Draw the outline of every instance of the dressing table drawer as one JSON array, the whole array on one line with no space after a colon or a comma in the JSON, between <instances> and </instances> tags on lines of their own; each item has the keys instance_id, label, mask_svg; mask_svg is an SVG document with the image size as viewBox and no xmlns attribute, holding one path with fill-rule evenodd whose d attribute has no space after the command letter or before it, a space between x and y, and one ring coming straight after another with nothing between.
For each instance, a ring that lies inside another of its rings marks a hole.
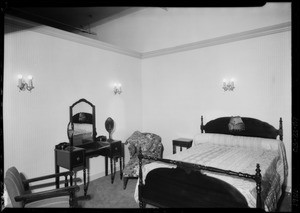
<instances>
[{"instance_id":1,"label":"dressing table drawer","mask_svg":"<svg viewBox=\"0 0 300 213\"><path fill-rule=\"evenodd\" d=\"M56 162L57 166L58 166L71 170L74 168L82 166L84 166L84 162L85 156L84 158L85 149L76 147L72 147L75 148L71 151L67 150L55 149L56 155Z\"/></svg>"}]
</instances>

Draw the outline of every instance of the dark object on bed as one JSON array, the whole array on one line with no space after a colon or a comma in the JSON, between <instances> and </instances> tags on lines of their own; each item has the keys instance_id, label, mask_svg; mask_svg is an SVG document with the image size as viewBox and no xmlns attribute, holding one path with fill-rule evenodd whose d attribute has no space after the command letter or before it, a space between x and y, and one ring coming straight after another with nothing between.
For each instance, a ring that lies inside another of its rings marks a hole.
<instances>
[{"instance_id":1,"label":"dark object on bed","mask_svg":"<svg viewBox=\"0 0 300 213\"><path fill-rule=\"evenodd\" d=\"M184 169L180 168L172 169L174 168L159 168L153 170L148 173L145 182L145 187L143 191L143 199L150 204L160 207L165 207L184 208L188 207L193 208L212 208L210 207L219 208L247 208L248 206L246 200L240 192L229 184L218 179L207 176L198 171L192 171L188 173ZM153 197L155 197L161 202L157 203L151 203ZM186 199L187 194L189 198Z\"/></svg>"},{"instance_id":2,"label":"dark object on bed","mask_svg":"<svg viewBox=\"0 0 300 213\"><path fill-rule=\"evenodd\" d=\"M204 170L212 172L220 173L240 178L253 179L256 183L256 208L264 209L264 204L261 198L261 184L262 178L259 163L253 170L254 174L250 174L221 169L213 167L207 167L199 164L195 164L167 159L152 158L144 155L140 150L139 159L139 175L140 179L139 184L139 193L140 208L144 208L147 203L159 207L233 207L248 207L245 197L236 189L223 181L209 176L200 176L199 171ZM282 141L282 119L280 118L278 130L268 123L253 118L239 117L237 122L230 122L232 117L223 117L210 121L205 125L203 125L203 116L201 116L201 132L223 134L227 134L239 136L243 136L267 138L271 138L276 139L277 135ZM142 161L145 158L176 165L184 170L189 172L184 174L181 169L166 170L154 169L150 171L146 177L145 184L143 182ZM194 184L196 178L201 179L201 183ZM223 203L227 198L226 205ZM240 127L235 126L237 123Z\"/></svg>"},{"instance_id":3,"label":"dark object on bed","mask_svg":"<svg viewBox=\"0 0 300 213\"><path fill-rule=\"evenodd\" d=\"M276 139L279 134L280 141L281 140L283 140L282 127L282 118L280 118L279 124L279 128L278 130L271 125L265 122L261 121L257 119L246 117L240 117L242 120L244 124L244 130L240 131L230 131L228 127L229 122L232 117L222 117L212 120L208 122L204 125L203 122L203 116L201 116L201 133L205 132L206 133L212 133L225 134L243 136L257 137L266 138Z\"/></svg>"}]
</instances>

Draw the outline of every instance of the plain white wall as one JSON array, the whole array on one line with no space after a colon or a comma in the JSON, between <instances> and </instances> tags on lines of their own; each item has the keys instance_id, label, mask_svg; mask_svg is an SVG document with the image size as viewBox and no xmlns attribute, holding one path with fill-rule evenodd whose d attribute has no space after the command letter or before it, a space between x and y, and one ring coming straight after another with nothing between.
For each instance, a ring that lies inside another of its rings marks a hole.
<instances>
[{"instance_id":1,"label":"plain white wall","mask_svg":"<svg viewBox=\"0 0 300 213\"><path fill-rule=\"evenodd\" d=\"M124 55L36 32L32 29L26 29L12 25L5 25L4 88L3 102L4 130L4 170L11 166L15 166L28 177L34 177L54 173L54 148L56 144L67 140L67 126L69 119L69 106L81 98L85 98L96 106L96 124L98 135L108 135L103 124L108 116L115 120L116 128L112 138L124 141L137 129L141 129L142 122L141 91L141 63L140 59ZM18 74L25 76L32 75L35 88L30 92L17 89ZM101 175L104 171L104 157L91 158L90 175ZM123 91L122 95L113 95L113 85L116 81L121 83ZM126 156L128 161L128 151L126 147Z\"/></svg>"},{"instance_id":2,"label":"plain white wall","mask_svg":"<svg viewBox=\"0 0 300 213\"><path fill-rule=\"evenodd\" d=\"M172 140L181 137L193 138L195 134L200 133L200 116L204 115L204 123L218 117L239 115L246 117L253 117L269 123L275 127L279 128L279 118L282 117L283 123L284 142L287 154L289 170L288 186L291 186L291 89L291 35L290 31L215 46L150 58L142 60L143 131L157 132L161 137L165 148L164 156L172 153ZM223 92L222 83L223 78L228 79L234 78L236 87L233 92Z\"/></svg>"}]
</instances>

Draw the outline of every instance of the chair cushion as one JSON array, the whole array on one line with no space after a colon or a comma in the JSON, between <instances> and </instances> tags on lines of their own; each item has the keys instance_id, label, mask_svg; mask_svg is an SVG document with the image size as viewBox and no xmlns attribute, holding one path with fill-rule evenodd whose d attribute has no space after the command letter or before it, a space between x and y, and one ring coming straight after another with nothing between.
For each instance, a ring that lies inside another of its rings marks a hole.
<instances>
[{"instance_id":1,"label":"chair cushion","mask_svg":"<svg viewBox=\"0 0 300 213\"><path fill-rule=\"evenodd\" d=\"M131 147L130 153L131 151L130 155L132 156L135 154L139 147L141 147L142 151L142 153L144 153L150 149L153 143L153 141L150 134L145 134L138 131L136 131L126 140L125 145L129 143L132 147L133 144L135 148L136 146L136 148L134 151Z\"/></svg>"},{"instance_id":2,"label":"chair cushion","mask_svg":"<svg viewBox=\"0 0 300 213\"><path fill-rule=\"evenodd\" d=\"M55 207L62 208L68 208L70 207L69 202L69 196L59 196L61 197L57 197L45 199L29 203L25 205L25 208L51 208Z\"/></svg>"},{"instance_id":3,"label":"chair cushion","mask_svg":"<svg viewBox=\"0 0 300 213\"><path fill-rule=\"evenodd\" d=\"M127 164L126 165L123 171L123 176L126 177L138 177L139 175L139 160L137 156L136 156L132 158L131 158ZM142 159L142 164L144 165L152 162L152 160L144 159Z\"/></svg>"},{"instance_id":4,"label":"chair cushion","mask_svg":"<svg viewBox=\"0 0 300 213\"><path fill-rule=\"evenodd\" d=\"M126 140L125 144L130 144L128 148L130 153L130 159L128 163L126 165L123 171L123 176L126 177L138 177L139 173L139 165L138 152L140 146L141 148L143 156L144 155L161 158L162 152L162 148L161 137L155 134L151 133L142 133L138 131L136 131ZM142 159L142 164L144 165L149 163L153 161L152 160L144 159Z\"/></svg>"}]
</instances>

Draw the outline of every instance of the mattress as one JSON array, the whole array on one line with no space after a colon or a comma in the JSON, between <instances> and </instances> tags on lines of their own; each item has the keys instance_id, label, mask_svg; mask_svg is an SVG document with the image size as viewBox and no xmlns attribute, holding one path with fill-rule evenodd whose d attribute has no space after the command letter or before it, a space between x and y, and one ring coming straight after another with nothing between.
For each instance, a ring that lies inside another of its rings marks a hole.
<instances>
[{"instance_id":1,"label":"mattress","mask_svg":"<svg viewBox=\"0 0 300 213\"><path fill-rule=\"evenodd\" d=\"M189 149L183 151L173 155L167 156L163 158L181 161L233 171L251 174L255 175L256 164L259 162L262 176L262 191L261 195L265 211L276 211L277 203L282 193L282 185L285 183L288 171L284 144L281 140L257 138L253 137L235 136L219 134L207 134L199 134L194 137L193 146ZM246 199L249 207L256 208L256 184L254 180L250 180L207 171L201 171L205 174L222 180L232 185L242 193ZM145 181L146 176L152 169L164 167L170 168L174 168L177 166L160 162L154 162L143 166L143 181ZM138 203L138 181L137 184L134 197Z\"/></svg>"}]
</instances>

